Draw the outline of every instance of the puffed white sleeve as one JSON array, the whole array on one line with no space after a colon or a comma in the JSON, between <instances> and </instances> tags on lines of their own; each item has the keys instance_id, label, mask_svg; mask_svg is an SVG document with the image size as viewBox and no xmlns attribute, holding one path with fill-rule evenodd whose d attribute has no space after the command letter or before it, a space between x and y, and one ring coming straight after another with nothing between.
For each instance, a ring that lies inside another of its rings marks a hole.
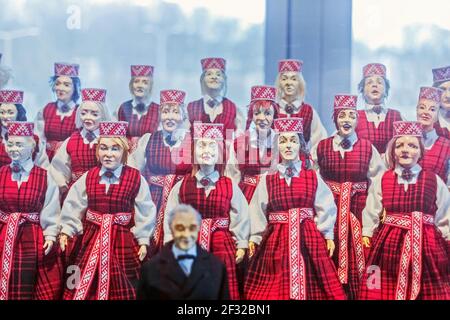
<instances>
[{"instance_id":1,"label":"puffed white sleeve","mask_svg":"<svg viewBox=\"0 0 450 320\"><path fill-rule=\"evenodd\" d=\"M372 155L371 159L369 163L369 168L368 170L367 177L369 181L369 188L373 183L375 178L378 176L382 175L386 170L385 162L384 161L379 153L376 148L372 145Z\"/></svg>"},{"instance_id":2,"label":"puffed white sleeve","mask_svg":"<svg viewBox=\"0 0 450 320\"><path fill-rule=\"evenodd\" d=\"M53 177L59 188L66 187L68 186L72 179L71 160L70 156L67 152L67 145L70 138L67 138L62 144L55 154L51 162L51 165L49 169Z\"/></svg>"},{"instance_id":3,"label":"puffed white sleeve","mask_svg":"<svg viewBox=\"0 0 450 320\"><path fill-rule=\"evenodd\" d=\"M156 207L153 202L151 198L149 187L144 177L140 175L140 186L139 191L135 199L135 204L134 206L135 210L134 219L135 225L132 230L133 233L138 242L139 245L149 245L150 237L154 230L156 222Z\"/></svg>"},{"instance_id":4,"label":"puffed white sleeve","mask_svg":"<svg viewBox=\"0 0 450 320\"><path fill-rule=\"evenodd\" d=\"M113 111L112 117L113 119L111 120L119 121L119 111L122 104L119 104L117 108Z\"/></svg>"},{"instance_id":5,"label":"puffed white sleeve","mask_svg":"<svg viewBox=\"0 0 450 320\"><path fill-rule=\"evenodd\" d=\"M239 169L237 156L234 147L234 143L231 143L229 147L228 157L226 166L225 167L224 174L225 176L230 178L233 182L238 184L240 182L241 178L241 173Z\"/></svg>"},{"instance_id":6,"label":"puffed white sleeve","mask_svg":"<svg viewBox=\"0 0 450 320\"><path fill-rule=\"evenodd\" d=\"M68 193L63 205L61 212L61 232L71 237L83 233L83 228L82 221L87 209L88 203L87 195L86 190L86 183L87 171L71 186Z\"/></svg>"},{"instance_id":7,"label":"puffed white sleeve","mask_svg":"<svg viewBox=\"0 0 450 320\"><path fill-rule=\"evenodd\" d=\"M268 194L266 180L267 174L263 174L260 179L250 203L249 207L250 227L250 237L249 241L260 244L263 234L266 229L268 223L267 221L266 214L268 202Z\"/></svg>"},{"instance_id":8,"label":"puffed white sleeve","mask_svg":"<svg viewBox=\"0 0 450 320\"><path fill-rule=\"evenodd\" d=\"M437 211L435 217L435 224L442 234L445 240L450 241L450 193L447 187L440 177L436 176L437 180L437 190L436 201Z\"/></svg>"},{"instance_id":9,"label":"puffed white sleeve","mask_svg":"<svg viewBox=\"0 0 450 320\"><path fill-rule=\"evenodd\" d=\"M378 226L380 221L380 216L382 212L383 208L382 201L382 188L381 183L383 175L377 175L374 179L368 190L368 195L366 201L366 205L362 213L362 225L363 223L362 232L362 236L368 237L372 237L374 232Z\"/></svg>"},{"instance_id":10,"label":"puffed white sleeve","mask_svg":"<svg viewBox=\"0 0 450 320\"><path fill-rule=\"evenodd\" d=\"M450 158L447 163L447 186L450 191Z\"/></svg>"},{"instance_id":11,"label":"puffed white sleeve","mask_svg":"<svg viewBox=\"0 0 450 320\"><path fill-rule=\"evenodd\" d=\"M47 188L43 208L40 214L40 224L42 228L45 239L46 240L56 241L56 238L59 232L59 228L60 216L61 211L59 199L59 190L50 173L47 170Z\"/></svg>"},{"instance_id":12,"label":"puffed white sleeve","mask_svg":"<svg viewBox=\"0 0 450 320\"><path fill-rule=\"evenodd\" d=\"M128 160L128 165L138 170L142 173L145 168L146 162L146 157L145 159L147 145L151 135L150 133L146 133L139 139L137 145L136 149L132 152Z\"/></svg>"},{"instance_id":13,"label":"puffed white sleeve","mask_svg":"<svg viewBox=\"0 0 450 320\"><path fill-rule=\"evenodd\" d=\"M230 219L230 223L229 230L233 234L233 238L236 242L236 248L248 248L248 241L250 233L249 208L247 201L245 197L240 189L237 184L233 183L232 185L233 191L233 195L231 201Z\"/></svg>"},{"instance_id":14,"label":"puffed white sleeve","mask_svg":"<svg viewBox=\"0 0 450 320\"><path fill-rule=\"evenodd\" d=\"M50 164L47 153L46 152L46 144L40 139L39 138L38 147L38 152L36 153L35 164L40 167L43 168L48 169L50 166Z\"/></svg>"},{"instance_id":15,"label":"puffed white sleeve","mask_svg":"<svg viewBox=\"0 0 450 320\"><path fill-rule=\"evenodd\" d=\"M39 139L46 145L46 139L44 130L45 128L45 121L43 115L43 109L42 109L40 110L39 110L34 121L35 127L34 131L37 136L38 134Z\"/></svg>"},{"instance_id":16,"label":"puffed white sleeve","mask_svg":"<svg viewBox=\"0 0 450 320\"><path fill-rule=\"evenodd\" d=\"M173 238L168 219L168 216L171 210L173 210L179 203L180 205L179 197L179 193L181 186L181 184L184 179L182 179L182 180L176 183L169 194L164 214L164 219L163 223L164 231L164 243L166 243L172 240Z\"/></svg>"},{"instance_id":17,"label":"puffed white sleeve","mask_svg":"<svg viewBox=\"0 0 450 320\"><path fill-rule=\"evenodd\" d=\"M327 185L319 175L317 175L317 188L314 203L314 208L316 213L315 222L318 230L321 232L325 239L330 240L334 240L334 227L336 219L337 213L337 208L335 203L333 194Z\"/></svg>"},{"instance_id":18,"label":"puffed white sleeve","mask_svg":"<svg viewBox=\"0 0 450 320\"><path fill-rule=\"evenodd\" d=\"M319 116L317 112L313 109L313 113L311 125L311 129L310 146L311 146L310 150L311 154L317 147L320 141L327 138L327 132L321 121Z\"/></svg>"}]
</instances>

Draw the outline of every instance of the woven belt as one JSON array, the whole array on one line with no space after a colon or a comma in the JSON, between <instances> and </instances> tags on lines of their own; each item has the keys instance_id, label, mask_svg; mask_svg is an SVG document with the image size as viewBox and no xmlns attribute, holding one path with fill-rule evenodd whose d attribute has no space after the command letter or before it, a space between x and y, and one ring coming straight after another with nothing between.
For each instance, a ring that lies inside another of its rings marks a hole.
<instances>
[{"instance_id":1,"label":"woven belt","mask_svg":"<svg viewBox=\"0 0 450 320\"><path fill-rule=\"evenodd\" d=\"M94 242L94 246L89 255L87 264L82 274L80 284L74 295L74 300L85 300L96 273L97 265L99 268L98 285L97 300L104 300L108 299L110 283L110 268L111 242L112 226L116 224L125 226L129 224L132 217L132 213L103 214L89 210L86 212L86 221L100 226L100 228Z\"/></svg>"},{"instance_id":2,"label":"woven belt","mask_svg":"<svg viewBox=\"0 0 450 320\"><path fill-rule=\"evenodd\" d=\"M259 176L244 175L243 180L244 183L252 186L256 186L257 185L259 180Z\"/></svg>"},{"instance_id":3,"label":"woven belt","mask_svg":"<svg viewBox=\"0 0 450 320\"><path fill-rule=\"evenodd\" d=\"M306 300L306 280L304 259L300 251L300 225L305 219L314 219L314 210L311 208L295 208L285 212L273 212L269 214L268 219L270 224L288 224L289 230L289 261L290 283L290 298L296 300Z\"/></svg>"},{"instance_id":4,"label":"woven belt","mask_svg":"<svg viewBox=\"0 0 450 320\"><path fill-rule=\"evenodd\" d=\"M0 223L6 224L6 230L4 243L2 256L2 260L0 263L1 267L0 272L1 272L0 281L0 300L8 300L9 283L13 261L14 253L14 246L16 242L18 227L27 221L36 224L40 223L40 218L39 213L25 213L17 212L8 214L0 211Z\"/></svg>"},{"instance_id":5,"label":"woven belt","mask_svg":"<svg viewBox=\"0 0 450 320\"><path fill-rule=\"evenodd\" d=\"M209 218L207 219L202 219L199 235L199 242L202 248L207 251L209 252L210 250L210 246L212 233L218 229L227 229L229 228L230 220L227 218L215 218L213 219Z\"/></svg>"},{"instance_id":6,"label":"woven belt","mask_svg":"<svg viewBox=\"0 0 450 320\"><path fill-rule=\"evenodd\" d=\"M428 215L416 211L409 214L387 214L384 224L408 230L403 243L398 276L397 280L396 295L396 300L405 300L407 295L410 263L412 263L412 267L411 294L410 299L415 300L419 294L421 282L422 266L423 224L434 225L434 216Z\"/></svg>"},{"instance_id":7,"label":"woven belt","mask_svg":"<svg viewBox=\"0 0 450 320\"><path fill-rule=\"evenodd\" d=\"M339 237L338 275L340 282L344 284L348 283L348 270L349 266L348 255L349 255L348 248L348 241L349 231L351 234L351 238L355 249L355 253L359 277L362 278L365 268L364 252L362 242L362 228L361 224L354 214L350 211L351 197L357 193L367 191L367 182L360 182L354 183L350 182L338 183L332 181L328 181L327 184L335 195L339 195L338 213L339 217L338 233Z\"/></svg>"}]
</instances>

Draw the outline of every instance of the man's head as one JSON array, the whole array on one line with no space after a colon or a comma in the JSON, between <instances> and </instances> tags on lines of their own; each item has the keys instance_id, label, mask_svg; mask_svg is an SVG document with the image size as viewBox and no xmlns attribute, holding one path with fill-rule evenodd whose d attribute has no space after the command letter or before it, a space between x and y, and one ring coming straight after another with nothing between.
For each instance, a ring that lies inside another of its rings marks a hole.
<instances>
[{"instance_id":1,"label":"man's head","mask_svg":"<svg viewBox=\"0 0 450 320\"><path fill-rule=\"evenodd\" d=\"M178 205L169 213L168 218L169 225L171 230L174 241L174 245L178 248L182 250L186 251L192 248L195 244L198 238L198 233L200 228L201 220L201 216L194 208L189 205Z\"/></svg>"}]
</instances>

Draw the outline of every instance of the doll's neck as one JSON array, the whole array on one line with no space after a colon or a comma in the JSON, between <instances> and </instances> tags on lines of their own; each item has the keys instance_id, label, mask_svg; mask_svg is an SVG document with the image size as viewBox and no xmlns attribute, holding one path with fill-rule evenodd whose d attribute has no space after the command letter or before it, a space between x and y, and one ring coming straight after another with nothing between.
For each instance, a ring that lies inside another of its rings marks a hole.
<instances>
[{"instance_id":1,"label":"doll's neck","mask_svg":"<svg viewBox=\"0 0 450 320\"><path fill-rule=\"evenodd\" d=\"M215 165L200 165L200 171L205 175L209 175L213 173L215 169Z\"/></svg>"},{"instance_id":2,"label":"doll's neck","mask_svg":"<svg viewBox=\"0 0 450 320\"><path fill-rule=\"evenodd\" d=\"M211 89L207 88L206 90L206 94L212 98L216 98L221 96L221 94L222 90L220 89Z\"/></svg>"},{"instance_id":3,"label":"doll's neck","mask_svg":"<svg viewBox=\"0 0 450 320\"><path fill-rule=\"evenodd\" d=\"M296 95L285 95L284 97L283 95L283 100L289 104L291 104L298 99L298 96Z\"/></svg>"}]
</instances>

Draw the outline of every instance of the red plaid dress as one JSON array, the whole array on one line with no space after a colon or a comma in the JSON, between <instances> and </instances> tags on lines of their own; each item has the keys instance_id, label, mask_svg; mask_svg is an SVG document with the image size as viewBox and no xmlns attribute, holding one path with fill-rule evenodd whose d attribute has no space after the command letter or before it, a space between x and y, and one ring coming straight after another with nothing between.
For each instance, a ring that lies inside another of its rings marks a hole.
<instances>
[{"instance_id":1,"label":"red plaid dress","mask_svg":"<svg viewBox=\"0 0 450 320\"><path fill-rule=\"evenodd\" d=\"M379 124L378 128L376 128L374 123L367 120L366 113L364 110L358 110L359 119L358 120L358 124L356 130L355 130L359 138L366 139L370 141L374 146L380 154L385 154L388 142L390 141L394 134L393 122L402 120L400 113L396 110L388 109L385 120Z\"/></svg>"},{"instance_id":2,"label":"red plaid dress","mask_svg":"<svg viewBox=\"0 0 450 320\"><path fill-rule=\"evenodd\" d=\"M290 237L288 224L276 224L268 223L261 242L250 262L248 274L245 286L245 298L249 300L288 300L290 296L290 286L289 237ZM303 257L305 268L306 292L306 299L311 300L338 299L345 299L345 294L337 276L333 261L329 258L324 237L318 230L313 220L305 219L300 225L299 231L300 239L300 252ZM317 179L315 171L302 168L299 177L291 178L291 186L287 185L285 179L280 179L279 172L267 175L266 179L268 195L267 216L272 212L287 211L292 208L314 208L315 195L317 187Z\"/></svg>"},{"instance_id":3,"label":"red plaid dress","mask_svg":"<svg viewBox=\"0 0 450 320\"><path fill-rule=\"evenodd\" d=\"M19 225L15 242L9 285L8 299L13 300L33 299L46 300L59 299L61 294L63 270L59 255L58 243L54 243L52 250L45 256L43 246L45 241L40 223L35 223L25 219L24 223ZM47 171L35 165L31 171L27 182L22 182L19 189L16 181L12 181L10 166L0 167L0 211L6 214L17 213L41 213L47 189ZM6 224L0 221L0 255L3 256L4 243L6 239Z\"/></svg>"},{"instance_id":4,"label":"red plaid dress","mask_svg":"<svg viewBox=\"0 0 450 320\"><path fill-rule=\"evenodd\" d=\"M232 182L229 178L222 176L217 182L214 190L212 190L206 198L204 188L197 188L197 182L196 178L190 175L186 175L181 185L179 195L180 203L188 204L192 206L201 213L203 219L230 218L229 213L231 206L231 200L233 195ZM210 236L210 252L219 258L226 266L229 288L230 298L234 300L238 300L239 296L236 272L236 264L235 260L236 246L231 233L228 229L216 229Z\"/></svg>"},{"instance_id":5,"label":"red plaid dress","mask_svg":"<svg viewBox=\"0 0 450 320\"><path fill-rule=\"evenodd\" d=\"M408 230L384 223L380 228L372 243L372 248L367 265L380 267L381 272L380 277L381 289L369 288L367 284L371 282L367 275L363 278L360 299L392 300L396 298L396 290L403 244ZM393 170L389 170L382 176L382 203L387 215L403 214L409 216L415 211L434 216L437 210L436 203L437 183L435 174L428 171L422 170L417 178L416 184L410 184L408 190L404 192L404 186L397 183L397 175ZM422 256L420 290L417 299L446 300L450 299L449 258L447 251L447 245L440 231L433 225L423 223ZM408 285L406 298L409 299L412 285ZM409 266L409 284L411 284L411 266Z\"/></svg>"},{"instance_id":6,"label":"red plaid dress","mask_svg":"<svg viewBox=\"0 0 450 320\"><path fill-rule=\"evenodd\" d=\"M450 130L449 130L446 128L442 128L439 123L440 122L436 122L434 125L434 129L435 128L438 135L445 138L450 139Z\"/></svg>"},{"instance_id":7,"label":"red plaid dress","mask_svg":"<svg viewBox=\"0 0 450 320\"><path fill-rule=\"evenodd\" d=\"M313 109L311 105L304 103L303 103L299 110L299 112L297 113L292 114L291 117L303 118L303 131L304 137L306 142L309 142L311 137L311 127L313 116ZM278 113L278 118L284 118L289 117L285 114Z\"/></svg>"},{"instance_id":8,"label":"red plaid dress","mask_svg":"<svg viewBox=\"0 0 450 320\"><path fill-rule=\"evenodd\" d=\"M326 182L331 184L336 183L342 187L342 183L351 182L352 184L359 183L368 183L367 175L372 155L372 145L369 140L359 139L353 146L353 150L345 153L345 157L342 158L339 151L333 151L333 136L321 141L318 145L317 152L318 164L320 168L320 174ZM344 287L350 299L356 299L360 288L360 278L358 270L356 249L353 243L353 235L354 231L350 228L347 239L348 253L348 279L347 283ZM366 203L367 193L367 188L360 192L356 192L351 196L350 205L350 212L356 217L359 222L359 233L361 233L362 213ZM339 228L341 216L338 211L334 233L335 237L336 250L333 259L337 267L339 267L339 251L341 243L339 235ZM340 205L341 192L333 192L338 210L340 210ZM358 240L361 242L361 235Z\"/></svg>"},{"instance_id":9,"label":"red plaid dress","mask_svg":"<svg viewBox=\"0 0 450 320\"><path fill-rule=\"evenodd\" d=\"M44 129L44 134L46 138L47 142L47 153L50 163L57 150L64 140L66 140L73 132L77 130L75 124L76 108L78 108L78 105L69 117L65 117L61 122L60 116L56 114L57 108L57 102L52 102L47 104L44 108L43 112L43 116L45 124Z\"/></svg>"},{"instance_id":10,"label":"red plaid dress","mask_svg":"<svg viewBox=\"0 0 450 320\"><path fill-rule=\"evenodd\" d=\"M75 131L71 136L67 144L66 150L71 160L72 178L71 185L86 172L90 169L98 165L98 161L96 157L96 144L93 144L90 148L89 144L85 144L81 135L80 131Z\"/></svg>"},{"instance_id":11,"label":"red plaid dress","mask_svg":"<svg viewBox=\"0 0 450 320\"><path fill-rule=\"evenodd\" d=\"M187 174L192 171L192 165L190 164L191 146L191 137L188 133L179 147L171 149L165 145L162 131L158 131L150 136L145 152L146 164L143 174L149 185L151 196L157 210L157 223L155 227L157 237L152 239L151 246L154 251L149 255L153 255L163 247L163 221L165 208L168 196L174 184Z\"/></svg>"},{"instance_id":12,"label":"red plaid dress","mask_svg":"<svg viewBox=\"0 0 450 320\"><path fill-rule=\"evenodd\" d=\"M442 137L439 137L434 144L430 150L426 150L424 156L419 163L423 169L433 172L439 176L447 184L447 176L448 170L450 170L447 166L450 159L450 140Z\"/></svg>"},{"instance_id":13,"label":"red plaid dress","mask_svg":"<svg viewBox=\"0 0 450 320\"><path fill-rule=\"evenodd\" d=\"M108 300L124 300L135 299L135 287L139 277L141 264L138 258L138 244L130 230L134 223L133 217L130 223L126 226L115 224L112 227L111 256L109 264L110 268L109 280L110 282ZM111 184L107 193L105 193L106 185L99 183L100 179L99 173L101 167L96 167L89 170L86 179L86 191L88 199L88 209L101 214L130 213L134 213L134 200L139 192L140 184L140 176L139 171L124 165L121 175L119 184ZM99 226L86 220L86 227L83 235L81 248L75 260L72 264L79 266L82 274L85 269L96 238L100 230ZM95 272L96 274L88 292L87 299L91 300L96 299L98 284L98 267ZM73 299L75 291L67 288L64 292L64 299L69 300Z\"/></svg>"},{"instance_id":14,"label":"red plaid dress","mask_svg":"<svg viewBox=\"0 0 450 320\"><path fill-rule=\"evenodd\" d=\"M267 171L270 167L272 159L271 157L272 151L270 148L266 149L266 153L261 159L259 153L259 148L255 148L250 145L249 133L247 133L238 137L234 143L234 148L239 165L239 169L241 173L241 181L239 186L248 202L250 203L254 193L260 175Z\"/></svg>"},{"instance_id":15,"label":"red plaid dress","mask_svg":"<svg viewBox=\"0 0 450 320\"><path fill-rule=\"evenodd\" d=\"M215 119L212 123L219 123L224 124L224 133L227 130L236 130L235 122L236 116L236 105L230 100L224 97L222 101L223 108L223 112L215 118ZM190 102L187 107L189 118L191 125L196 121L204 123L211 123L209 117L204 110L204 102L203 98L196 101Z\"/></svg>"}]
</instances>

